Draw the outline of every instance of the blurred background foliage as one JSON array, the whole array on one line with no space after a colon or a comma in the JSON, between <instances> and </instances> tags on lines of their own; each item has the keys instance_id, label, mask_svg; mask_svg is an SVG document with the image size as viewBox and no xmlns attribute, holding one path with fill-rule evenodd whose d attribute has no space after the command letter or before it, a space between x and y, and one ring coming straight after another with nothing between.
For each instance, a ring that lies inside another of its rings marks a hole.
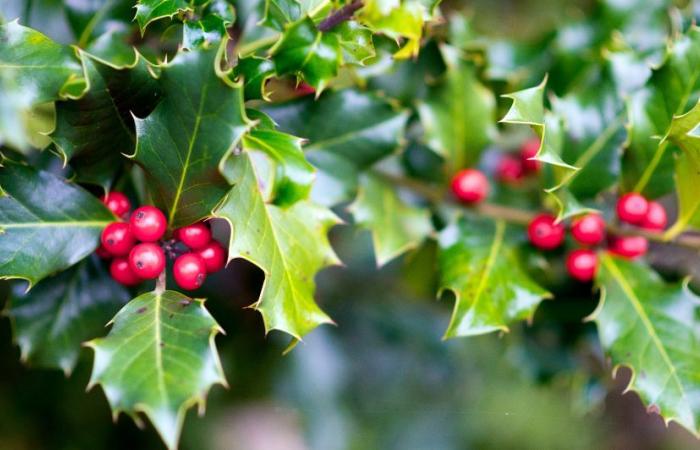
<instances>
[{"instance_id":1,"label":"blurred background foliage","mask_svg":"<svg viewBox=\"0 0 700 450\"><path fill-rule=\"evenodd\" d=\"M207 306L228 333L216 339L231 388L214 387L208 399L206 419L188 418L183 435L183 449L269 450L460 449L598 449L682 449L699 447L698 440L676 425L667 428L654 411L646 411L634 393L622 394L630 374L622 368L614 380L595 338L593 326L582 321L596 306L587 287L563 282L563 274L550 266L540 274L555 291L557 300L544 302L531 325L517 326L504 336L493 335L445 342L440 339L448 321L451 301L436 301L431 243L420 249L420 257L409 254L377 271L368 234L341 225L332 232L333 244L346 266L328 269L319 274L318 303L338 322L336 327L321 327L285 356L288 339L274 333L266 337L259 314L245 307L256 299L263 279L261 271L239 260L208 282ZM0 449L24 450L123 449L162 448L154 430L141 431L124 416L114 425L100 389L84 392L90 372L90 352L84 351L76 371L67 379L61 372L29 369L19 362L19 349L12 344L11 323L5 318L0 323ZM516 39L523 44L501 67L506 72L513 61L523 65L538 63L538 41L549 39L562 23L590 16L592 1L540 0L455 0L444 3L444 10L467 11L478 34L494 37L493 51L513 52L514 48L498 47L498 38ZM0 0L0 11L4 17L23 17L23 22L63 42L71 42L69 21L58 0ZM56 15L35 14L53 5ZM0 297L5 301L8 285L0 284ZM640 34L640 45L655 36ZM453 29L451 33L468 33L469 29ZM608 2L624 8L625 1ZM524 258L538 258L524 250Z\"/></svg>"}]
</instances>

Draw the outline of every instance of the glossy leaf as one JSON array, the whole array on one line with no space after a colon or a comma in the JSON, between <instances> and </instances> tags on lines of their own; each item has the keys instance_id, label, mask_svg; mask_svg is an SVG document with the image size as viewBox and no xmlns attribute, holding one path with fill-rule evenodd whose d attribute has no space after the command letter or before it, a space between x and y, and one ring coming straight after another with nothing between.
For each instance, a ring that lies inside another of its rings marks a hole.
<instances>
[{"instance_id":1,"label":"glossy leaf","mask_svg":"<svg viewBox=\"0 0 700 450\"><path fill-rule=\"evenodd\" d=\"M315 88L318 93L322 92L327 85L330 79L336 76L338 68L342 61L342 56L338 37L332 33L324 33L318 30L311 18L307 17L292 24L287 28L278 42L271 48L270 52L275 65L276 75L298 75L310 85Z\"/></svg>"},{"instance_id":2,"label":"glossy leaf","mask_svg":"<svg viewBox=\"0 0 700 450\"><path fill-rule=\"evenodd\" d=\"M700 328L697 321L697 311L700 298L691 292L685 283L667 284L652 270L643 264L603 255L597 277L597 283L601 290L600 304L592 316L598 327L598 332L604 349L610 356L615 367L625 365L633 369L633 377L628 388L637 391L645 404L659 411L666 421L673 420L697 434L700 423L699 381L700 365Z\"/></svg>"},{"instance_id":3,"label":"glossy leaf","mask_svg":"<svg viewBox=\"0 0 700 450\"><path fill-rule=\"evenodd\" d=\"M179 53L171 63L164 67L158 81L163 97L161 101L152 113L144 119L136 118L137 144L134 159L145 170L150 191L157 205L165 211L170 227L177 227L195 222L207 216L228 190L228 184L220 171L223 160L240 140L250 126L243 107L243 88L217 75L214 65L218 62L215 49Z\"/></svg>"},{"instance_id":4,"label":"glossy leaf","mask_svg":"<svg viewBox=\"0 0 700 450\"><path fill-rule=\"evenodd\" d=\"M275 73L274 63L269 59L256 56L240 57L238 63L234 68L234 76L243 81L245 96L246 100L265 99L269 98L265 90L266 83Z\"/></svg>"},{"instance_id":5,"label":"glossy leaf","mask_svg":"<svg viewBox=\"0 0 700 450\"><path fill-rule=\"evenodd\" d=\"M191 5L192 1L182 0L138 0L136 7L136 12L134 20L138 23L142 33L151 22L165 18L170 18L180 13L194 11Z\"/></svg>"},{"instance_id":6,"label":"glossy leaf","mask_svg":"<svg viewBox=\"0 0 700 450\"><path fill-rule=\"evenodd\" d=\"M79 98L86 89L86 82L80 62L72 48L57 43L35 30L19 25L16 20L8 23L0 24L0 40L3 44L0 48L0 72L12 78L18 86L24 86L31 87L32 91L23 93L29 96L28 100L31 105L60 99Z\"/></svg>"},{"instance_id":7,"label":"glossy leaf","mask_svg":"<svg viewBox=\"0 0 700 450\"><path fill-rule=\"evenodd\" d=\"M391 105L376 96L354 90L346 89L322 95L316 102L311 98L307 98L267 107L263 109L278 123L281 130L306 139L310 142L305 146L306 156L313 165L319 169L318 178L312 190L312 197L325 205L332 205L352 198L357 188L357 173L396 151L403 138L408 114L394 109ZM315 126L319 121L323 121L324 127Z\"/></svg>"},{"instance_id":8,"label":"glossy leaf","mask_svg":"<svg viewBox=\"0 0 700 450\"><path fill-rule=\"evenodd\" d=\"M14 337L21 350L21 359L26 363L33 366L61 369L67 374L71 373L77 362L82 343L106 333L105 325L112 317L129 299L128 291L114 281L103 267L103 263L93 257L84 261L64 272L41 281L31 290L27 292L24 283L17 283L13 287L10 305L7 312L14 325Z\"/></svg>"},{"instance_id":9,"label":"glossy leaf","mask_svg":"<svg viewBox=\"0 0 700 450\"><path fill-rule=\"evenodd\" d=\"M271 197L271 201L277 205L284 207L289 206L300 200L307 198L314 178L314 168L306 159L301 147L302 139L288 134L273 130L256 129L244 136L242 143L244 149L249 150L259 151L265 154L275 166L275 173L272 181L273 185Z\"/></svg>"},{"instance_id":10,"label":"glossy leaf","mask_svg":"<svg viewBox=\"0 0 700 450\"><path fill-rule=\"evenodd\" d=\"M185 20L183 27L183 42L182 47L186 49L193 49L200 46L204 46L217 43L227 35L227 29L235 20L235 15L233 7L225 0L213 0L208 3L200 14L200 17L194 20Z\"/></svg>"},{"instance_id":11,"label":"glossy leaf","mask_svg":"<svg viewBox=\"0 0 700 450\"><path fill-rule=\"evenodd\" d=\"M207 392L213 384L226 384L214 340L222 330L204 306L203 300L191 299L176 291L149 292L136 297L120 310L114 318L112 328L106 337L93 340L87 344L96 352L89 387L101 384L115 417L122 411L135 418L138 412L144 413L151 421L169 449L176 449L187 409L196 404L203 411Z\"/></svg>"},{"instance_id":12,"label":"glossy leaf","mask_svg":"<svg viewBox=\"0 0 700 450\"><path fill-rule=\"evenodd\" d=\"M673 155L675 147L671 141L662 139L668 132L674 116L684 114L695 102L694 92L700 85L700 30L693 25L687 33L670 44L664 64L653 72L646 86L642 89L632 94L628 102L629 143L624 155L623 164L623 189L638 191L653 198L669 193L673 186Z\"/></svg>"},{"instance_id":13,"label":"glossy leaf","mask_svg":"<svg viewBox=\"0 0 700 450\"><path fill-rule=\"evenodd\" d=\"M478 161L482 150L495 137L495 100L492 93L479 82L474 66L460 59L456 49L444 46L441 51L447 64L447 70L442 81L429 89L426 100L417 106L421 122L425 130L425 139L429 147L445 158L451 172L455 171L474 164Z\"/></svg>"},{"instance_id":14,"label":"glossy leaf","mask_svg":"<svg viewBox=\"0 0 700 450\"><path fill-rule=\"evenodd\" d=\"M441 233L439 262L440 272L440 292L452 291L456 299L454 310L444 338L476 335L499 331L508 331L510 323L521 320L531 320L539 303L550 294L531 279L524 270L512 244L506 241L506 223L501 221L485 224L469 219L463 219L456 224L452 224Z\"/></svg>"},{"instance_id":15,"label":"glossy leaf","mask_svg":"<svg viewBox=\"0 0 700 450\"><path fill-rule=\"evenodd\" d=\"M75 36L76 43L82 48L94 40L98 39L106 33L110 33L119 28L123 30L127 29L134 15L134 0L104 0L100 1L68 0L63 2L66 16L69 24Z\"/></svg>"},{"instance_id":16,"label":"glossy leaf","mask_svg":"<svg viewBox=\"0 0 700 450\"><path fill-rule=\"evenodd\" d=\"M4 159L0 168L0 191L6 195L0 196L0 278L24 278L32 285L49 275L65 269L80 261L97 247L102 229L115 219L111 212L96 198L78 186L47 172L39 171L27 166Z\"/></svg>"},{"instance_id":17,"label":"glossy leaf","mask_svg":"<svg viewBox=\"0 0 700 450\"><path fill-rule=\"evenodd\" d=\"M340 263L328 241L327 232L340 221L330 210L308 201L300 201L285 209L266 204L258 185L258 179L248 155L244 153L228 160L235 183L225 200L215 212L214 216L227 220L232 228L228 259L245 258L265 271L266 280L259 298L252 306L262 314L266 332L276 329L287 333L300 340L303 336L321 324L333 322L314 301L315 284L314 277L323 267Z\"/></svg>"},{"instance_id":18,"label":"glossy leaf","mask_svg":"<svg viewBox=\"0 0 700 450\"><path fill-rule=\"evenodd\" d=\"M108 190L116 174L120 169L126 155L133 154L136 146L136 139L133 116L144 117L152 111L160 98L158 84L152 75L150 65L137 55L129 68L118 69L84 54L83 61L85 66L90 89L86 95L77 101L56 102L56 128L50 136L64 160L69 162L76 172L78 181L98 185Z\"/></svg>"},{"instance_id":19,"label":"glossy leaf","mask_svg":"<svg viewBox=\"0 0 700 450\"><path fill-rule=\"evenodd\" d=\"M422 242L432 231L432 226L429 211L424 208L408 205L400 198L393 185L375 176L364 175L361 179L358 197L349 208L358 226L371 230L377 266L381 266L408 250L418 247Z\"/></svg>"},{"instance_id":20,"label":"glossy leaf","mask_svg":"<svg viewBox=\"0 0 700 450\"><path fill-rule=\"evenodd\" d=\"M262 20L262 24L280 31L284 31L287 25L297 21L308 15L314 17L331 4L328 0L265 0L264 16Z\"/></svg>"},{"instance_id":21,"label":"glossy leaf","mask_svg":"<svg viewBox=\"0 0 700 450\"><path fill-rule=\"evenodd\" d=\"M344 62L348 64L363 64L369 59L375 56L375 52L371 30L361 25L354 21L346 21L332 29L331 32L337 36L342 52Z\"/></svg>"}]
</instances>

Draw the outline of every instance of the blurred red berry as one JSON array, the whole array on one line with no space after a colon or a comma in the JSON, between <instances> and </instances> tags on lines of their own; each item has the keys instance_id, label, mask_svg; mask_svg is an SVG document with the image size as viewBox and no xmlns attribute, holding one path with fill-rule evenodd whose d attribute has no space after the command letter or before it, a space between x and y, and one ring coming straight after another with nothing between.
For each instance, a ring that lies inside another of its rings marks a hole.
<instances>
[{"instance_id":1,"label":"blurred red berry","mask_svg":"<svg viewBox=\"0 0 700 450\"><path fill-rule=\"evenodd\" d=\"M499 181L509 184L514 184L518 182L523 178L524 170L521 160L510 155L504 155L498 162L496 169L496 176Z\"/></svg>"},{"instance_id":2,"label":"blurred red berry","mask_svg":"<svg viewBox=\"0 0 700 450\"><path fill-rule=\"evenodd\" d=\"M653 231L663 231L667 224L667 216L665 208L659 203L655 201L648 202L648 210L645 216L639 224L642 228Z\"/></svg>"},{"instance_id":3,"label":"blurred red berry","mask_svg":"<svg viewBox=\"0 0 700 450\"><path fill-rule=\"evenodd\" d=\"M205 260L200 255L193 253L186 253L176 258L173 268L173 274L176 282L180 288L187 290L193 290L199 288L205 281L207 273Z\"/></svg>"},{"instance_id":4,"label":"blurred red berry","mask_svg":"<svg viewBox=\"0 0 700 450\"><path fill-rule=\"evenodd\" d=\"M639 224L645 217L648 211L649 205L647 200L641 195L637 193L627 193L619 198L616 207L618 217L621 221L633 224Z\"/></svg>"},{"instance_id":5,"label":"blurred red berry","mask_svg":"<svg viewBox=\"0 0 700 450\"><path fill-rule=\"evenodd\" d=\"M549 250L556 248L562 244L565 236L565 229L562 223L556 223L556 218L548 214L540 214L531 221L528 227L528 235L532 244L540 249Z\"/></svg>"},{"instance_id":6,"label":"blurred red berry","mask_svg":"<svg viewBox=\"0 0 700 450\"><path fill-rule=\"evenodd\" d=\"M605 236L605 221L599 214L593 213L592 214L588 214L578 219L574 220L571 229L573 237L580 243L586 245L595 245L601 242Z\"/></svg>"},{"instance_id":7,"label":"blurred red berry","mask_svg":"<svg viewBox=\"0 0 700 450\"><path fill-rule=\"evenodd\" d=\"M307 83L302 81L302 82L297 85L295 89L295 93L300 96L302 96L311 95L316 93L316 89Z\"/></svg>"},{"instance_id":8,"label":"blurred red berry","mask_svg":"<svg viewBox=\"0 0 700 450\"><path fill-rule=\"evenodd\" d=\"M616 237L611 240L609 247L610 252L619 256L631 259L639 257L647 253L648 247L648 243L647 239L641 236L622 236L620 237Z\"/></svg>"},{"instance_id":9,"label":"blurred red berry","mask_svg":"<svg viewBox=\"0 0 700 450\"><path fill-rule=\"evenodd\" d=\"M488 196L489 190L489 183L487 178L481 171L474 169L466 169L457 173L453 178L451 185L452 191L457 199L462 202L472 204L478 203L482 201Z\"/></svg>"},{"instance_id":10,"label":"blurred red berry","mask_svg":"<svg viewBox=\"0 0 700 450\"><path fill-rule=\"evenodd\" d=\"M598 260L596 253L594 251L587 249L576 249L568 254L566 261L566 267L569 274L574 278L580 281L585 282L591 281L594 277L597 270Z\"/></svg>"},{"instance_id":11,"label":"blurred red berry","mask_svg":"<svg viewBox=\"0 0 700 450\"><path fill-rule=\"evenodd\" d=\"M128 261L133 272L138 276L144 279L153 279L158 277L165 268L166 260L163 249L159 245L152 243L142 243L136 245L129 254Z\"/></svg>"}]
</instances>

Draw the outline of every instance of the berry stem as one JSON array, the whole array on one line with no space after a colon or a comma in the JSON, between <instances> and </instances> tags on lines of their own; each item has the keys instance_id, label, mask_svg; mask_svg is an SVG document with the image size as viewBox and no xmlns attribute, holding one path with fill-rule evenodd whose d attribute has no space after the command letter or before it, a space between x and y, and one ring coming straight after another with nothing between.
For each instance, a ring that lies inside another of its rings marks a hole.
<instances>
[{"instance_id":1,"label":"berry stem","mask_svg":"<svg viewBox=\"0 0 700 450\"><path fill-rule=\"evenodd\" d=\"M156 282L155 293L157 294L161 294L165 292L166 288L166 273L165 268L160 274L157 279Z\"/></svg>"},{"instance_id":2,"label":"berry stem","mask_svg":"<svg viewBox=\"0 0 700 450\"><path fill-rule=\"evenodd\" d=\"M354 0L354 1L335 11L331 14L318 25L318 30L322 32L326 32L338 25L352 18L355 12L363 6L363 0Z\"/></svg>"},{"instance_id":3,"label":"berry stem","mask_svg":"<svg viewBox=\"0 0 700 450\"><path fill-rule=\"evenodd\" d=\"M423 197L433 203L447 203L454 207L466 209L486 217L503 220L520 225L527 226L538 213L502 205L485 202L473 207L463 205L451 199L444 190L420 181L402 176L379 171L375 171L374 173L392 184L409 190ZM671 239L667 239L664 233L649 231L634 227L623 226L607 223L606 227L607 233L623 236L641 236L651 241L659 243L675 245L693 250L700 251L700 235L687 233L678 235Z\"/></svg>"}]
</instances>

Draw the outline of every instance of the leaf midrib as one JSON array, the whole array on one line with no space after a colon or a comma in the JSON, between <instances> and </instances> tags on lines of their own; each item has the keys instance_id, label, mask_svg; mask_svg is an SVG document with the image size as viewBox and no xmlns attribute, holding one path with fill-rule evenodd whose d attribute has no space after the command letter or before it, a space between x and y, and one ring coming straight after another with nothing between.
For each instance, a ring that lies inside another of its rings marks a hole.
<instances>
[{"instance_id":1,"label":"leaf midrib","mask_svg":"<svg viewBox=\"0 0 700 450\"><path fill-rule=\"evenodd\" d=\"M677 374L676 369L655 329L653 324L646 313L640 301L637 297L632 287L627 282L617 266L610 257L603 258L604 264L622 289L641 321L655 346L661 355L664 362L668 367L670 375L673 379L683 398L687 401L687 396L684 388Z\"/></svg>"}]
</instances>

